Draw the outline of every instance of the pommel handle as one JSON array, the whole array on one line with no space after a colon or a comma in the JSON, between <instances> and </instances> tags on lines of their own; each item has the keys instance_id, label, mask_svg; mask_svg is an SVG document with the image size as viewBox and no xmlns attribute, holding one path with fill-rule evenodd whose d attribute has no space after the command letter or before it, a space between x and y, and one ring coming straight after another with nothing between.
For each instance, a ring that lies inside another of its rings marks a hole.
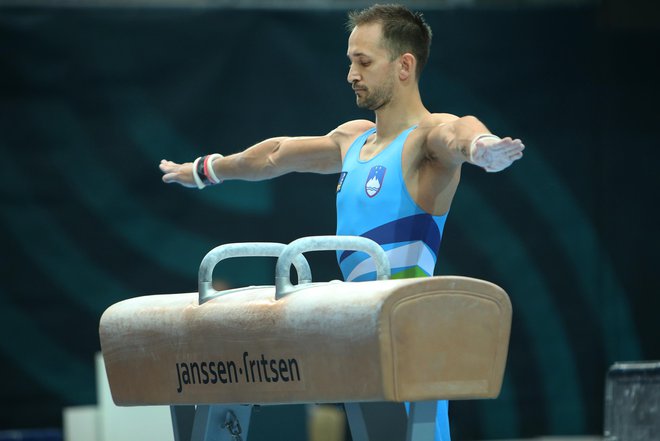
<instances>
[{"instance_id":1,"label":"pommel handle","mask_svg":"<svg viewBox=\"0 0 660 441\"><path fill-rule=\"evenodd\" d=\"M281 243L261 242L252 242L250 243L237 243L220 245L207 253L200 264L198 280L199 297L198 301L200 305L216 296L220 293L212 288L212 278L213 270L220 261L230 258L243 257L279 257L287 246ZM311 269L307 261L301 253L296 256L291 256L289 266L293 264L296 269L300 283L310 283L312 279Z\"/></svg>"},{"instance_id":2,"label":"pommel handle","mask_svg":"<svg viewBox=\"0 0 660 441\"><path fill-rule=\"evenodd\" d=\"M373 258L376 266L378 280L386 280L390 278L391 270L389 260L385 252L380 245L370 239L359 236L311 236L298 239L292 242L283 250L278 259L276 266L275 282L276 292L275 296L278 300L295 289L290 280L290 268L295 258L305 252L314 251L343 250L352 250L365 252ZM300 283L304 283L303 279L299 277Z\"/></svg>"}]
</instances>

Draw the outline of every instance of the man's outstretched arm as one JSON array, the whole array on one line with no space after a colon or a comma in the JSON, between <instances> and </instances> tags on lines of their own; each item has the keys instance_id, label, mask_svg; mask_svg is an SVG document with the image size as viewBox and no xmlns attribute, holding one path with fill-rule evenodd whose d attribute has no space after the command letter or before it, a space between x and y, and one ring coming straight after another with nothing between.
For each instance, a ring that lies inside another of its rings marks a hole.
<instances>
[{"instance_id":1,"label":"man's outstretched arm","mask_svg":"<svg viewBox=\"0 0 660 441\"><path fill-rule=\"evenodd\" d=\"M340 151L330 136L321 137L285 137L271 138L258 143L239 153L224 157L216 157L210 165L213 169L214 174L221 180L230 180L235 179L253 181L269 179L294 171L305 172L328 173L335 172L340 163ZM196 187L193 171L193 162L179 164L168 160L161 160L160 169L164 173L162 180L167 183L177 183L187 187Z\"/></svg>"},{"instance_id":2,"label":"man's outstretched arm","mask_svg":"<svg viewBox=\"0 0 660 441\"><path fill-rule=\"evenodd\" d=\"M239 153L224 157L217 155L205 165L212 168L212 174L220 180L243 180L254 181L270 179L291 172L307 172L325 174L341 172L342 158L342 147L347 148L355 137L373 125L369 120L355 120L343 124L324 136L306 137L280 137L267 139L254 145ZM163 175L162 180L167 183L176 183L188 187L197 187L193 170L194 162L180 164L163 159L159 165Z\"/></svg>"},{"instance_id":3,"label":"man's outstretched arm","mask_svg":"<svg viewBox=\"0 0 660 441\"><path fill-rule=\"evenodd\" d=\"M472 116L465 116L437 126L429 133L428 146L436 156L443 160L457 165L466 162L479 166L490 172L498 172L508 167L515 161L521 158L525 147L521 140L508 137L502 138L492 134L478 119Z\"/></svg>"}]
</instances>

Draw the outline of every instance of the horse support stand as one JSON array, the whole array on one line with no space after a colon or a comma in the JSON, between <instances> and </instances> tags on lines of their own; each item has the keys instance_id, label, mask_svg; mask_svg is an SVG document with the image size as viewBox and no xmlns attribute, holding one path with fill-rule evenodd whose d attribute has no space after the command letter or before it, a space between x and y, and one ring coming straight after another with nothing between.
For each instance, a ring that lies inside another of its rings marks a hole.
<instances>
[{"instance_id":1,"label":"horse support stand","mask_svg":"<svg viewBox=\"0 0 660 441\"><path fill-rule=\"evenodd\" d=\"M433 440L435 428L435 421L437 401L410 402L410 412L407 418L403 404L382 402L368 403L344 403L349 427L353 441L426 441ZM248 441L248 436L253 405L190 405L188 406L171 406L172 420L175 441Z\"/></svg>"}]
</instances>

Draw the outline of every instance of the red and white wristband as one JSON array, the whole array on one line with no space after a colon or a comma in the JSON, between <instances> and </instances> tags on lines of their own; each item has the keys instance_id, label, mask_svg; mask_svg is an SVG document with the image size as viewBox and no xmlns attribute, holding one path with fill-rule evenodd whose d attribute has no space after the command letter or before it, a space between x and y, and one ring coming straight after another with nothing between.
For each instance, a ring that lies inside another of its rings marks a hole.
<instances>
[{"instance_id":1,"label":"red and white wristband","mask_svg":"<svg viewBox=\"0 0 660 441\"><path fill-rule=\"evenodd\" d=\"M222 155L215 153L217 154L207 155L202 157L198 157L193 164L193 177L198 189L202 189L208 186L222 183L223 181L216 174L213 168L213 161L218 158L222 157Z\"/></svg>"}]
</instances>

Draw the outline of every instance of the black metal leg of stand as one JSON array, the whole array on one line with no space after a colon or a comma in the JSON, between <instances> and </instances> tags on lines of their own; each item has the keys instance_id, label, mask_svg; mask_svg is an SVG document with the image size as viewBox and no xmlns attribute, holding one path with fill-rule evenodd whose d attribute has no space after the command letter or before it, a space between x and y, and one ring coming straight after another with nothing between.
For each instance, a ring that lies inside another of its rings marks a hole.
<instances>
[{"instance_id":1,"label":"black metal leg of stand","mask_svg":"<svg viewBox=\"0 0 660 441\"><path fill-rule=\"evenodd\" d=\"M248 432L253 405L197 405L196 412L192 432L191 441L247 441L248 437Z\"/></svg>"},{"instance_id":2,"label":"black metal leg of stand","mask_svg":"<svg viewBox=\"0 0 660 441\"><path fill-rule=\"evenodd\" d=\"M175 441L247 441L251 415L253 405L187 405L185 406L171 406L172 423Z\"/></svg>"},{"instance_id":3,"label":"black metal leg of stand","mask_svg":"<svg viewBox=\"0 0 660 441\"><path fill-rule=\"evenodd\" d=\"M195 416L195 410L197 408L193 405L174 405L170 407L174 437L174 441L191 441L192 428Z\"/></svg>"},{"instance_id":4,"label":"black metal leg of stand","mask_svg":"<svg viewBox=\"0 0 660 441\"><path fill-rule=\"evenodd\" d=\"M351 435L352 441L368 441L369 438L360 403L344 403L344 407Z\"/></svg>"},{"instance_id":5,"label":"black metal leg of stand","mask_svg":"<svg viewBox=\"0 0 660 441\"><path fill-rule=\"evenodd\" d=\"M401 441L405 439L406 433L407 419L404 405L401 403L379 402L372 402L370 403L344 403L344 407L346 411L348 423L353 441Z\"/></svg>"},{"instance_id":6,"label":"black metal leg of stand","mask_svg":"<svg viewBox=\"0 0 660 441\"><path fill-rule=\"evenodd\" d=\"M435 434L435 422L437 410L437 401L423 401L410 403L407 428L406 441L433 441Z\"/></svg>"}]
</instances>

